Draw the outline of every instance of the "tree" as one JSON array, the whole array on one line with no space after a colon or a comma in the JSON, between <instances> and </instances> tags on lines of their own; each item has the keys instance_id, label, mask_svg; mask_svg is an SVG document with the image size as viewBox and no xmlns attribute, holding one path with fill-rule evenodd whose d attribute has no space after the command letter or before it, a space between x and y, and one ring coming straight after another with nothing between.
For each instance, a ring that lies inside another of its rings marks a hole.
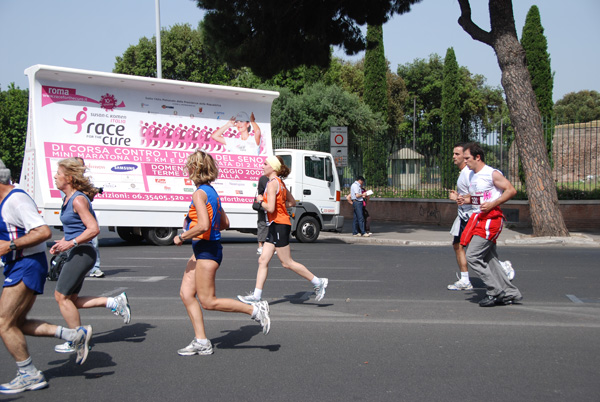
<instances>
[{"instance_id":1,"label":"tree","mask_svg":"<svg viewBox=\"0 0 600 402\"><path fill-rule=\"evenodd\" d=\"M441 110L442 122L441 169L442 184L444 188L454 188L459 172L453 166L453 157L452 152L455 144L460 142L461 133L460 102L460 86L461 77L459 72L459 68L453 48L448 48L444 62Z\"/></svg>"},{"instance_id":2,"label":"tree","mask_svg":"<svg viewBox=\"0 0 600 402\"><path fill-rule=\"evenodd\" d=\"M522 34L521 43L525 51L527 63L527 67L531 76L531 81L541 115L543 121L547 123L545 132L546 146L550 160L552 156L553 129L551 125L553 114L553 74L551 70L550 56L547 49L547 42L541 22L539 10L537 6L533 5L528 12Z\"/></svg>"},{"instance_id":3,"label":"tree","mask_svg":"<svg viewBox=\"0 0 600 402\"><path fill-rule=\"evenodd\" d=\"M379 135L385 131L385 125L377 114L373 113L356 95L349 93L336 85L326 85L322 83L307 86L302 94L294 94L286 89L280 89L280 97L274 101L271 116L273 137L296 137L305 138L313 136L320 136L329 139L330 126L348 126L349 144L348 159L354 174L363 174L359 169L360 163L356 162L363 160L363 151L367 145L365 138L372 134Z\"/></svg>"},{"instance_id":4,"label":"tree","mask_svg":"<svg viewBox=\"0 0 600 402\"><path fill-rule=\"evenodd\" d=\"M516 140L525 175L534 235L539 236L568 236L568 231L559 208L557 194L543 137L541 118L526 61L525 53L517 37L511 0L489 0L489 7L491 30L487 33L472 21L469 0L458 0L461 12L458 22L473 39L491 46L495 51L502 74L501 80L505 93L512 124L515 130Z\"/></svg>"},{"instance_id":5,"label":"tree","mask_svg":"<svg viewBox=\"0 0 600 402\"><path fill-rule=\"evenodd\" d=\"M387 73L388 69L384 51L383 38L383 31L381 25L368 25L367 30L367 42L364 66L365 73L364 90L364 101L374 113L380 114L383 121L387 121L388 100ZM366 139L368 144L368 148L363 150L363 158L364 174L370 185L378 186L387 184L387 158L382 158L386 153L386 135L378 136L373 133L369 133Z\"/></svg>"},{"instance_id":6,"label":"tree","mask_svg":"<svg viewBox=\"0 0 600 402\"><path fill-rule=\"evenodd\" d=\"M415 109L416 147L418 152L437 157L440 153L442 125L442 95L444 71L444 62L438 54L432 54L428 60L417 59L411 63L398 66L398 75L404 80L408 93L403 104L404 118L400 124L399 133L399 141L402 145L412 147L413 139L413 108ZM459 67L459 91L460 129L460 141L466 141L472 139L473 133L480 128L494 128L499 120L499 115L504 103L502 90L498 88L493 88L486 85L484 76L478 75L472 75L466 67Z\"/></svg>"},{"instance_id":7,"label":"tree","mask_svg":"<svg viewBox=\"0 0 600 402\"><path fill-rule=\"evenodd\" d=\"M10 169L14 180L19 181L24 154L25 142L27 130L28 110L28 101L29 91L20 89L12 82L6 91L0 91L0 156L6 167Z\"/></svg>"},{"instance_id":8,"label":"tree","mask_svg":"<svg viewBox=\"0 0 600 402\"><path fill-rule=\"evenodd\" d=\"M235 78L235 72L226 65L217 61L205 49L203 45L203 37L201 24L198 29L192 29L188 23L184 25L175 25L168 29L161 29L162 63L162 77L168 79L215 84L226 84ZM150 77L156 77L156 38L149 39L143 36L137 45L132 45L124 52L123 56L117 56L113 72L118 73Z\"/></svg>"},{"instance_id":9,"label":"tree","mask_svg":"<svg viewBox=\"0 0 600 402\"><path fill-rule=\"evenodd\" d=\"M560 123L582 123L600 119L600 93L597 91L591 90L586 90L582 91L568 93L561 99L557 101L554 107L554 112L557 118Z\"/></svg>"},{"instance_id":10,"label":"tree","mask_svg":"<svg viewBox=\"0 0 600 402\"><path fill-rule=\"evenodd\" d=\"M365 49L365 39L359 25L382 25L394 14L402 14L410 11L410 6L422 0L417 0L337 1L325 1L305 0L293 1L265 0L250 2L239 0L197 0L198 7L206 10L204 21L207 45L214 49L219 57L235 68L246 66L250 67L254 73L264 78L268 78L281 71L289 70L301 65L315 65L326 68L330 63L330 45L342 46L350 56Z\"/></svg>"}]
</instances>

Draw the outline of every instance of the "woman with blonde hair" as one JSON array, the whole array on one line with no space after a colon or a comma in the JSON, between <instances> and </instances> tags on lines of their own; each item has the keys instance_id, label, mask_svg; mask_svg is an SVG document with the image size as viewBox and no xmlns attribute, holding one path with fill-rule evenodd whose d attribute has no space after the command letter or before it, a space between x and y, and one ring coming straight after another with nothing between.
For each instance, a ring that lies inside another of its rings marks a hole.
<instances>
[{"instance_id":1,"label":"woman with blonde hair","mask_svg":"<svg viewBox=\"0 0 600 402\"><path fill-rule=\"evenodd\" d=\"M229 220L221 204L220 198L210 183L218 178L218 169L215 161L211 155L198 149L188 157L186 164L190 178L197 187L192 197L192 202L184 222L184 232L173 239L176 245L181 246L185 240L192 239L193 255L188 261L181 283L180 296L193 326L195 337L187 347L178 350L178 354L183 356L200 355L208 355L213 353L213 347L205 332L202 309L229 312L246 313L262 325L264 335L268 334L270 327L269 307L267 301L245 304L234 299L216 298L215 277L223 257L220 231L229 228Z\"/></svg>"},{"instance_id":2,"label":"woman with blonde hair","mask_svg":"<svg viewBox=\"0 0 600 402\"><path fill-rule=\"evenodd\" d=\"M287 189L283 181L290 173L290 169L284 163L283 158L272 155L267 157L263 165L264 174L270 178L264 195L257 195L258 200L267 213L268 234L260 257L255 290L246 296L238 296L239 300L245 303L255 303L261 300L264 286L268 273L268 264L275 253L281 261L283 267L291 270L313 284L317 302L323 299L328 282L328 278L318 278L307 269L304 265L293 260L289 243L291 228L291 222L287 209L296 205L295 199Z\"/></svg>"},{"instance_id":3,"label":"woman with blonde hair","mask_svg":"<svg viewBox=\"0 0 600 402\"><path fill-rule=\"evenodd\" d=\"M60 218L63 225L64 237L56 242L50 249L52 255L67 251L68 255L56 284L55 297L62 315L70 329L81 326L81 319L78 309L86 308L103 307L110 309L116 315L122 317L126 324L130 322L131 314L127 297L124 292L115 297L79 296L86 274L94 266L96 259L96 252L90 241L99 234L99 227L91 203L98 190L84 174L86 169L77 158L69 158L58 161L58 170L54 177L56 187L64 193L63 204L61 209ZM77 362L82 365L88 354L88 345L92 335L92 326L85 326L87 332L85 345L74 345L69 342L56 346L55 351L59 353L66 353L77 352Z\"/></svg>"}]
</instances>

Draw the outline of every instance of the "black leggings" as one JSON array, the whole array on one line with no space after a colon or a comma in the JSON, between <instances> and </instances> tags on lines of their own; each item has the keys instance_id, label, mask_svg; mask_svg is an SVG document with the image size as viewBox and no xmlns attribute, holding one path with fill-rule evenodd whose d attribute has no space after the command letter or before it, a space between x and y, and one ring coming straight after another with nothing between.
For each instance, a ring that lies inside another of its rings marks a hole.
<instances>
[{"instance_id":1,"label":"black leggings","mask_svg":"<svg viewBox=\"0 0 600 402\"><path fill-rule=\"evenodd\" d=\"M67 260L62 269L56 286L56 291L66 296L69 296L73 294L79 294L83 284L83 281L88 272L95 264L97 254L91 243L86 243L76 246L68 251L69 254Z\"/></svg>"}]
</instances>

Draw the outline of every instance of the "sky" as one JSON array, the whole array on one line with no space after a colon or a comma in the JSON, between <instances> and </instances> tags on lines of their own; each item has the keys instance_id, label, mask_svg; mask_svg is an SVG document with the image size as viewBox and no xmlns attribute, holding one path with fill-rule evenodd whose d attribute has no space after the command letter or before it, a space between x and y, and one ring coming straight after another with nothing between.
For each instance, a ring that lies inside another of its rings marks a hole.
<instances>
[{"instance_id":1,"label":"sky","mask_svg":"<svg viewBox=\"0 0 600 402\"><path fill-rule=\"evenodd\" d=\"M11 82L23 89L28 87L28 81L23 71L32 65L41 64L106 72L112 72L116 56L122 55L129 46L137 44L141 37L153 37L156 32L155 0L0 0L0 89L5 90ZM520 39L527 12L532 5L538 5L548 44L552 70L555 74L553 98L556 102L567 93L588 90L600 91L600 53L598 49L600 29L597 19L600 14L600 2L596 0L537 0L513 0L513 7L517 33ZM448 48L453 47L459 65L467 67L471 73L485 76L489 86L499 86L501 76L496 57L491 47L473 39L456 23L461 11L456 0L423 0L407 14L396 16L383 26L385 52L393 72L400 65L412 62L416 59L428 59L431 54L439 54L443 59ZM160 4L161 27L167 28L175 24L188 23L195 28L204 14L193 0L163 0ZM474 23L489 31L488 1L471 0ZM347 57L342 50L336 49L335 55L352 61L363 56Z\"/></svg>"}]
</instances>

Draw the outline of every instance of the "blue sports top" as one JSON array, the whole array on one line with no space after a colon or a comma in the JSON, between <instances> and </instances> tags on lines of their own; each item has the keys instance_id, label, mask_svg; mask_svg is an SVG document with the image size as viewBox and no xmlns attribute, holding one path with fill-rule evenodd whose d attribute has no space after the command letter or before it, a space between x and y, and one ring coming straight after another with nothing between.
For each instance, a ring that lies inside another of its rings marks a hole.
<instances>
[{"instance_id":1,"label":"blue sports top","mask_svg":"<svg viewBox=\"0 0 600 402\"><path fill-rule=\"evenodd\" d=\"M68 204L62 206L60 215L60 219L63 225L64 234L65 240L69 241L74 239L83 233L86 229L86 227L78 214L74 212L73 203L76 197L81 196L85 197L88 202L88 207L91 214L96 218L96 216L89 199L85 194L77 190L70 198L67 203Z\"/></svg>"}]
</instances>

